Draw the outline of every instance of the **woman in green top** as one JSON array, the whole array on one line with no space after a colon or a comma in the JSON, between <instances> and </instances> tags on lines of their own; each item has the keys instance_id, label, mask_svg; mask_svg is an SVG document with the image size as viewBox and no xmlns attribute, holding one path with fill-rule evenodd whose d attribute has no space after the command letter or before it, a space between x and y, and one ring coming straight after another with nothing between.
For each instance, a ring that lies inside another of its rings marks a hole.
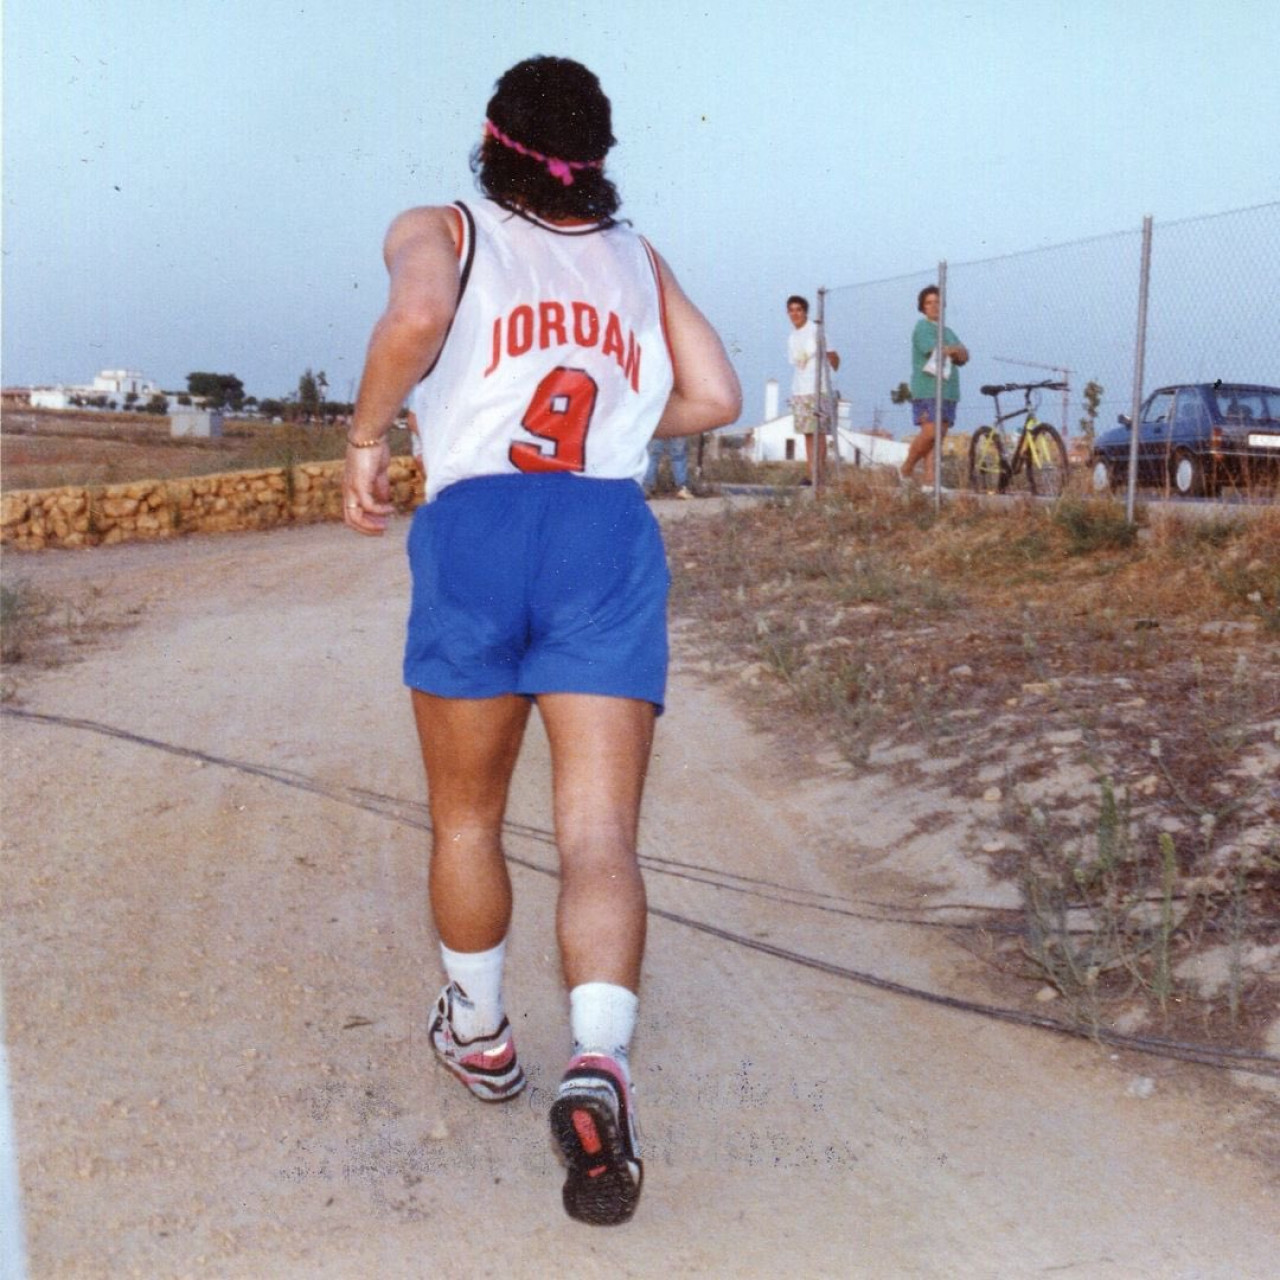
<instances>
[{"instance_id":1,"label":"woman in green top","mask_svg":"<svg viewBox=\"0 0 1280 1280\"><path fill-rule=\"evenodd\" d=\"M919 292L917 306L924 318L916 323L912 337L912 373L910 385L914 423L921 429L910 447L901 471L903 477L910 479L918 462L929 459L934 446L937 384L933 362L936 358L937 330L940 306L939 289L931 284ZM943 328L944 366L942 428L943 436L954 423L959 394L958 367L968 362L969 352L950 328Z\"/></svg>"}]
</instances>

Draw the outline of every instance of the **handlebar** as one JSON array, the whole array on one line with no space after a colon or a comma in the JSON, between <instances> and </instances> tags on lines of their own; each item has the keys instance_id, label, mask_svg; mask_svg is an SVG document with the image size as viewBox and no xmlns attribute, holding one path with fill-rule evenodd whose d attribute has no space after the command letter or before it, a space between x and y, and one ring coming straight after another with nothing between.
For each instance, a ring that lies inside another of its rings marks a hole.
<instances>
[{"instance_id":1,"label":"handlebar","mask_svg":"<svg viewBox=\"0 0 1280 1280\"><path fill-rule=\"evenodd\" d=\"M1009 383L998 385L983 385L980 389L981 394L993 397L1012 391L1029 391L1038 389L1057 390L1065 390L1068 384L1063 381L1045 380L1038 382L1026 384L1022 383Z\"/></svg>"}]
</instances>

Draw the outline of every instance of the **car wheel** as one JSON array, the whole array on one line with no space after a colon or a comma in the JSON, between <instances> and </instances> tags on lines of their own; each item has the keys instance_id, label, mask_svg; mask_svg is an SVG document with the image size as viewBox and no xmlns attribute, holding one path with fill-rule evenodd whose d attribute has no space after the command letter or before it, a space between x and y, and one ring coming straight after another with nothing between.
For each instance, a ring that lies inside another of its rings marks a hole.
<instances>
[{"instance_id":1,"label":"car wheel","mask_svg":"<svg viewBox=\"0 0 1280 1280\"><path fill-rule=\"evenodd\" d=\"M1201 496L1205 491L1205 479L1203 465L1196 455L1185 449L1179 449L1174 455L1171 468L1171 477L1174 489L1180 496Z\"/></svg>"},{"instance_id":2,"label":"car wheel","mask_svg":"<svg viewBox=\"0 0 1280 1280\"><path fill-rule=\"evenodd\" d=\"M1094 493L1100 495L1114 494L1124 486L1119 474L1105 459L1097 458L1094 462L1091 474L1091 486Z\"/></svg>"}]
</instances>

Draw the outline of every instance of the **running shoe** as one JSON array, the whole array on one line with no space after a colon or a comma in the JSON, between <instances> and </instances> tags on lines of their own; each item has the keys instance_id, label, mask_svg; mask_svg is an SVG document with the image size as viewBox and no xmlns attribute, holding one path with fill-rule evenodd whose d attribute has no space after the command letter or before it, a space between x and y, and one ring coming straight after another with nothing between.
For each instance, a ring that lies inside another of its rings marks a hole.
<instances>
[{"instance_id":1,"label":"running shoe","mask_svg":"<svg viewBox=\"0 0 1280 1280\"><path fill-rule=\"evenodd\" d=\"M513 1098L524 1088L526 1080L518 1061L509 1022L505 1016L495 1032L466 1041L457 1036L452 1025L452 1010L456 989L452 983L444 988L436 1004L429 1030L431 1043L442 1065L464 1084L475 1097L487 1102L499 1102Z\"/></svg>"},{"instance_id":2,"label":"running shoe","mask_svg":"<svg viewBox=\"0 0 1280 1280\"><path fill-rule=\"evenodd\" d=\"M567 1069L550 1112L551 1131L569 1171L563 1190L563 1205L571 1218L593 1225L616 1225L630 1220L638 1204L643 1180L643 1168L636 1134L630 1088L625 1070L613 1059L597 1053L574 1057Z\"/></svg>"}]
</instances>

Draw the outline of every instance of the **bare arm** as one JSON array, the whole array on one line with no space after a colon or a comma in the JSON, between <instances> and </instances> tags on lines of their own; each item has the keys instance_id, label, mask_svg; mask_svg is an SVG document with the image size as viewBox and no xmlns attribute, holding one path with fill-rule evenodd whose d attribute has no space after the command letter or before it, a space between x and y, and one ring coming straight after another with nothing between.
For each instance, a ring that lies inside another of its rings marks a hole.
<instances>
[{"instance_id":1,"label":"bare arm","mask_svg":"<svg viewBox=\"0 0 1280 1280\"><path fill-rule=\"evenodd\" d=\"M659 437L671 437L697 434L735 421L741 412L741 391L739 381L717 333L685 294L665 261L656 254L665 304L667 332L674 365L673 389L655 433Z\"/></svg>"},{"instance_id":2,"label":"bare arm","mask_svg":"<svg viewBox=\"0 0 1280 1280\"><path fill-rule=\"evenodd\" d=\"M457 251L459 231L455 213L445 208L417 208L400 215L390 226L384 244L384 257L390 277L388 302L371 335L350 432L351 438L363 441L385 438L406 396L437 356L456 309L459 274ZM343 483L344 516L349 526L362 533L377 534L384 530L391 511L388 473L389 448L348 448Z\"/></svg>"}]
</instances>

